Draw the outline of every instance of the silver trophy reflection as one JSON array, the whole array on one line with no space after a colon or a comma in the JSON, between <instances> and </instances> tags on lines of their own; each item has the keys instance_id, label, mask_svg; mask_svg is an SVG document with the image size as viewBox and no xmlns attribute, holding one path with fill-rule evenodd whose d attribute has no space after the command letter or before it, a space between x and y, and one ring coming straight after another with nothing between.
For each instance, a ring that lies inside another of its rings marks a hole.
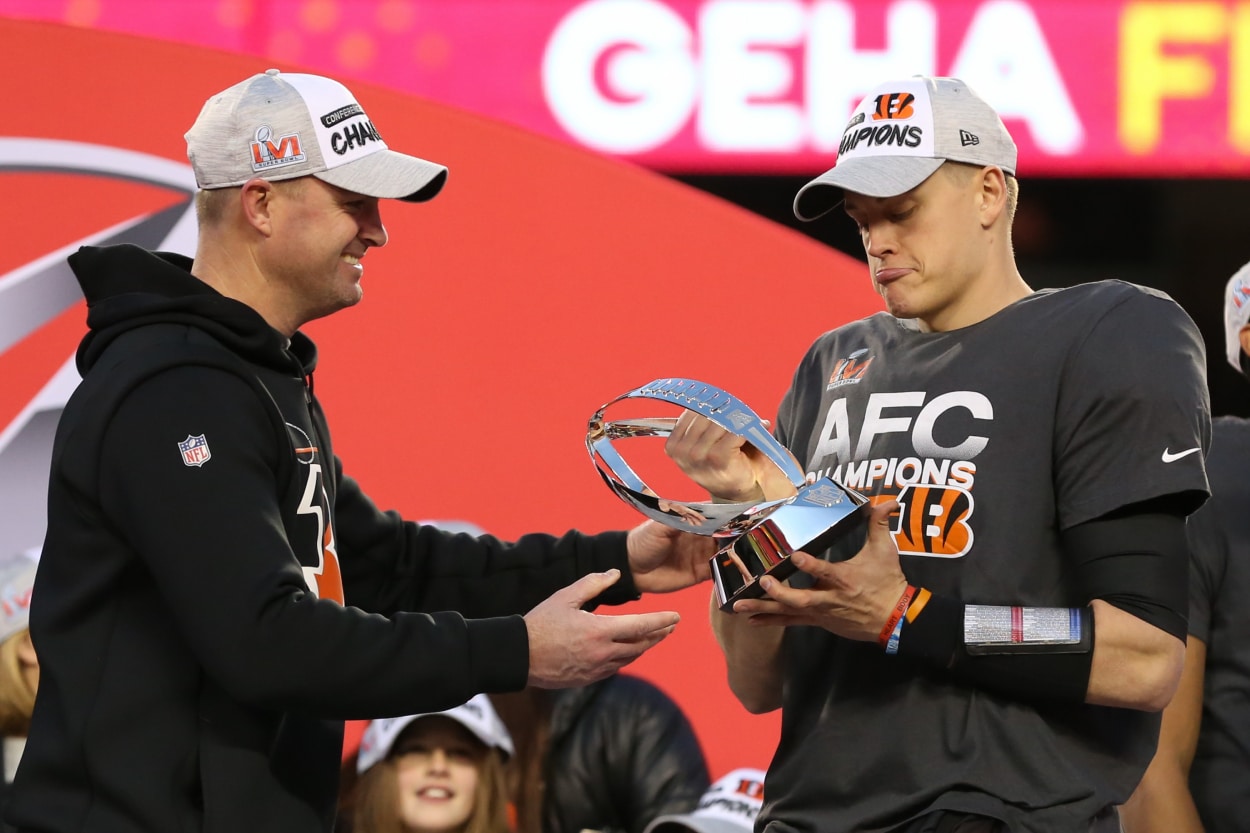
<instances>
[{"instance_id":1,"label":"silver trophy reflection","mask_svg":"<svg viewBox=\"0 0 1250 833\"><path fill-rule=\"evenodd\" d=\"M586 445L599 473L615 494L647 517L677 529L718 539L720 548L712 559L711 571L720 608L729 612L736 600L764 596L758 581L765 575L784 581L796 571L789 556L800 550L817 555L843 541L843 557L849 556L844 543L862 540L869 499L825 476L809 482L790 452L776 440L758 416L741 401L718 387L691 379L661 378L620 396L603 405L589 420ZM605 420L605 411L619 401L638 398L662 401L693 411L750 443L778 468L791 487L787 495L742 503L677 502L661 498L644 483L613 445L613 441L635 437L669 437L677 420L669 417Z\"/></svg>"}]
</instances>

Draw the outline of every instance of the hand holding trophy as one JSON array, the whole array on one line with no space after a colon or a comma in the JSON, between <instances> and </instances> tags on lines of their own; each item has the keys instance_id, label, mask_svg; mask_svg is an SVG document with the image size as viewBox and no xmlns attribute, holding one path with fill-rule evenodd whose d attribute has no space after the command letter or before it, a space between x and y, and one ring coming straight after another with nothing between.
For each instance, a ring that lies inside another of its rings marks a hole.
<instances>
[{"instance_id":1,"label":"hand holding trophy","mask_svg":"<svg viewBox=\"0 0 1250 833\"><path fill-rule=\"evenodd\" d=\"M711 571L720 608L731 613L735 600L764 596L758 580L766 575L785 581L796 571L789 557L799 549L817 555L857 529L863 531L868 498L825 477L809 482L793 456L770 434L765 423L745 403L718 387L691 379L665 378L620 395L604 405L589 419L586 446L603 480L616 495L648 518L681 530L718 539L719 548L712 560ZM618 401L640 398L670 403L693 412L749 443L778 470L780 477L767 478L773 483L782 480L781 495L765 494L761 499L727 503L678 502L659 497L636 473L612 444L616 440L640 437L669 437L678 420L667 416L606 421L605 412Z\"/></svg>"}]
</instances>

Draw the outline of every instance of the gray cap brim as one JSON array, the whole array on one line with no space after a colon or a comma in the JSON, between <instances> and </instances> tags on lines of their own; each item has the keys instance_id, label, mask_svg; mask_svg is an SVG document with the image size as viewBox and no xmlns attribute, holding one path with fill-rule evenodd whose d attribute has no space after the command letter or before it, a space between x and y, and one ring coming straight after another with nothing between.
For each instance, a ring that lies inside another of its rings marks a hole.
<instances>
[{"instance_id":1,"label":"gray cap brim","mask_svg":"<svg viewBox=\"0 0 1250 833\"><path fill-rule=\"evenodd\" d=\"M870 156L847 159L802 187L796 195L793 208L796 217L804 221L814 220L835 208L843 198L843 190L871 197L881 198L897 196L913 189L930 177L946 161L940 158L896 156Z\"/></svg>"},{"instance_id":2,"label":"gray cap brim","mask_svg":"<svg viewBox=\"0 0 1250 833\"><path fill-rule=\"evenodd\" d=\"M659 816L645 827L644 833L703 833L746 833L751 829L740 824L724 819L693 814Z\"/></svg>"},{"instance_id":3,"label":"gray cap brim","mask_svg":"<svg viewBox=\"0 0 1250 833\"><path fill-rule=\"evenodd\" d=\"M447 167L388 149L383 149L342 166L314 173L317 178L343 189L371 197L395 199L410 202L421 202L431 199L441 191L447 176Z\"/></svg>"}]
</instances>

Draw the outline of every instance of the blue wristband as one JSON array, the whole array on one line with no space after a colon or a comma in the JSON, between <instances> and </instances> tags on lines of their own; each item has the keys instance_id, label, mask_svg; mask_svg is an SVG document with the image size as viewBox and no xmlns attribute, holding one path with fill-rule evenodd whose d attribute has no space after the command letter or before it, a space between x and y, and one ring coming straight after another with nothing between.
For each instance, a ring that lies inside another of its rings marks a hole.
<instances>
[{"instance_id":1,"label":"blue wristband","mask_svg":"<svg viewBox=\"0 0 1250 833\"><path fill-rule=\"evenodd\" d=\"M901 633L906 617L904 616L899 618L887 642L885 649L885 653L889 655L894 655L898 652Z\"/></svg>"}]
</instances>

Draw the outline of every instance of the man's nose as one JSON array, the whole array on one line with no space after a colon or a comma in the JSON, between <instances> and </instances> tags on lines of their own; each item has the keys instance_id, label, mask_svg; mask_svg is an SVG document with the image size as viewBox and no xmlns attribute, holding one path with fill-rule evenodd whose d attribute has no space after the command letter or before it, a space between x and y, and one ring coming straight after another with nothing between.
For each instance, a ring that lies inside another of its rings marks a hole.
<instances>
[{"instance_id":1,"label":"man's nose","mask_svg":"<svg viewBox=\"0 0 1250 833\"><path fill-rule=\"evenodd\" d=\"M388 239L388 235L382 221L380 214L380 207L376 203L360 215L360 232L359 237L371 247L380 247L385 245Z\"/></svg>"},{"instance_id":2,"label":"man's nose","mask_svg":"<svg viewBox=\"0 0 1250 833\"><path fill-rule=\"evenodd\" d=\"M864 231L864 242L865 250L870 257L881 258L896 251L896 237L890 223L873 223Z\"/></svg>"}]
</instances>

